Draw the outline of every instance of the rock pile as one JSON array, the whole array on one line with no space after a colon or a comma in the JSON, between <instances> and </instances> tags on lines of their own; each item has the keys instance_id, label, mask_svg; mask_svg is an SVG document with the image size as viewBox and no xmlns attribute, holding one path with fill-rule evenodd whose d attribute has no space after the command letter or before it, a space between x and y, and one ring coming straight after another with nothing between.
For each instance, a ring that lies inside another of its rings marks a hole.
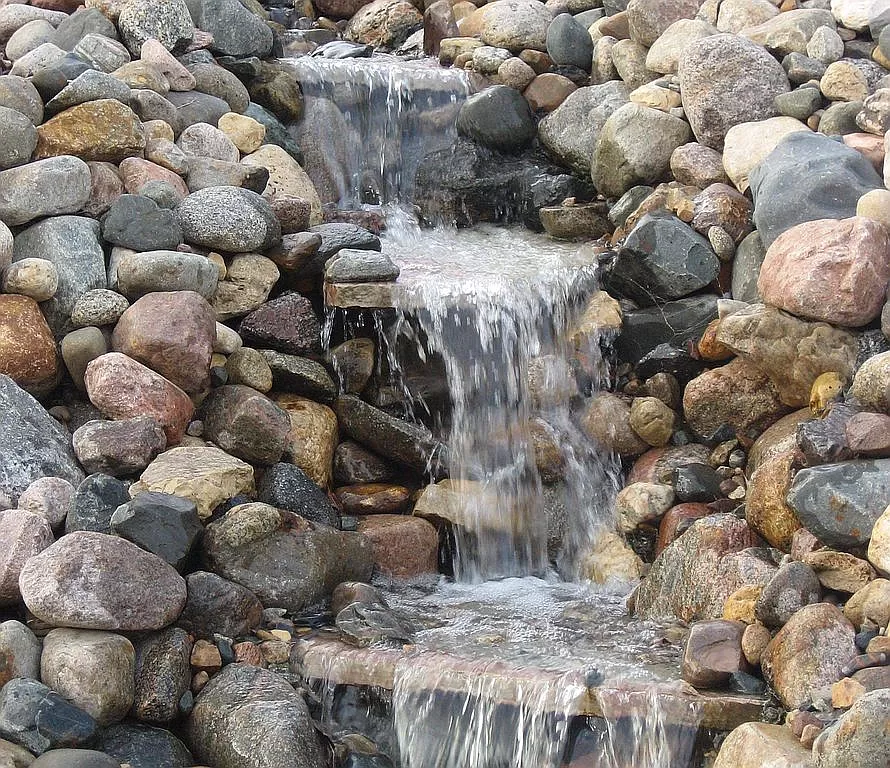
<instances>
[{"instance_id":1,"label":"rock pile","mask_svg":"<svg viewBox=\"0 0 890 768\"><path fill-rule=\"evenodd\" d=\"M302 166L303 152L287 130L304 110L298 82L270 56L297 55L337 42L336 55L367 55L369 47L431 54L488 80L461 110L459 149L468 169L497 168L531 189L530 169L551 168L548 200L528 194L532 222L555 235L603 242L604 290L591 301L580 328L617 328L614 390L589 399L578 423L628 465L627 485L616 502L619 525L636 554L614 536L615 570L593 569L600 577L647 571L633 601L637 615L690 622L683 670L691 684L753 692L768 684L788 713L786 726L744 725L725 739L716 766L746 768L773 761L830 768L886 766L890 704L890 313L885 302L890 263L890 13L881 0L496 0L492 3L320 0L268 5L230 0L35 0L0 4L0 619L0 763L40 766L323 766L327 759L302 698L273 670L287 666L297 616L327 602L339 582L368 580L374 570L402 577L436 571L440 532L424 516L407 514L441 445L424 430L389 414L373 339L353 339L323 350L319 302L324 276L346 283L393 281L399 271L381 254L373 217L347 216L326 207ZM537 456L547 483L560 481L560 447L543 441ZM447 187L437 155L421 167L417 182ZM454 491L445 485L427 487L419 501ZM468 208L483 212L485 193Z\"/></svg>"}]
</instances>

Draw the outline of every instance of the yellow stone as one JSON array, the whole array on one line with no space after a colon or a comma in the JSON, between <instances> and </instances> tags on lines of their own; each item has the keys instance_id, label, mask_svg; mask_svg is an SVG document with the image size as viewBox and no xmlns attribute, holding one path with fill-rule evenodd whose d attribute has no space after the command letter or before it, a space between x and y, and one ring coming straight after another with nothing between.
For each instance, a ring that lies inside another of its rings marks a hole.
<instances>
[{"instance_id":1,"label":"yellow stone","mask_svg":"<svg viewBox=\"0 0 890 768\"><path fill-rule=\"evenodd\" d=\"M117 163L128 157L141 156L146 144L145 133L140 120L129 107L114 99L101 99L77 105L60 113L37 128L38 140L34 155L35 160L64 155L74 155L86 161L104 161Z\"/></svg>"},{"instance_id":2,"label":"yellow stone","mask_svg":"<svg viewBox=\"0 0 890 768\"><path fill-rule=\"evenodd\" d=\"M742 586L730 595L724 604L723 619L743 622L752 625L755 621L754 606L763 589L762 585L751 584Z\"/></svg>"},{"instance_id":3,"label":"yellow stone","mask_svg":"<svg viewBox=\"0 0 890 768\"><path fill-rule=\"evenodd\" d=\"M260 148L267 132L265 126L248 116L230 112L223 115L218 122L218 127L235 145L242 154L252 153Z\"/></svg>"},{"instance_id":4,"label":"yellow stone","mask_svg":"<svg viewBox=\"0 0 890 768\"><path fill-rule=\"evenodd\" d=\"M818 376L811 387L810 402L810 409L814 416L821 417L826 411L829 405L840 398L846 383L843 377L838 372L827 372Z\"/></svg>"},{"instance_id":5,"label":"yellow stone","mask_svg":"<svg viewBox=\"0 0 890 768\"><path fill-rule=\"evenodd\" d=\"M276 403L288 413L291 421L291 429L287 437L286 452L291 462L297 466L322 488L329 488L331 483L333 455L338 441L338 425L335 413L326 406L293 394L280 394L273 397Z\"/></svg>"}]
</instances>

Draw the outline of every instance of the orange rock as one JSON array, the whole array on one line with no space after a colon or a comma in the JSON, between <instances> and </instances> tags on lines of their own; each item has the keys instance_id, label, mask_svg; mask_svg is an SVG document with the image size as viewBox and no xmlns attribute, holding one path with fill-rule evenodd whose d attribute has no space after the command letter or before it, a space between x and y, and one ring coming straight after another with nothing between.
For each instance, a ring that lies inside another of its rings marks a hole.
<instances>
[{"instance_id":1,"label":"orange rock","mask_svg":"<svg viewBox=\"0 0 890 768\"><path fill-rule=\"evenodd\" d=\"M34 154L34 160L61 155L73 155L85 160L119 162L125 158L142 154L145 146L145 138L141 121L129 107L114 99L101 99L76 105L60 113L37 128L38 142Z\"/></svg>"},{"instance_id":2,"label":"orange rock","mask_svg":"<svg viewBox=\"0 0 890 768\"><path fill-rule=\"evenodd\" d=\"M577 86L570 80L564 76L553 73L544 73L536 77L523 93L531 108L535 112L552 112L572 93L577 90Z\"/></svg>"},{"instance_id":3,"label":"orange rock","mask_svg":"<svg viewBox=\"0 0 890 768\"><path fill-rule=\"evenodd\" d=\"M376 514L397 514L405 511L410 500L411 493L409 489L402 486L382 483L365 484L346 486L337 489L335 494L342 507L342 511L351 515Z\"/></svg>"},{"instance_id":4,"label":"orange rock","mask_svg":"<svg viewBox=\"0 0 890 768\"><path fill-rule=\"evenodd\" d=\"M200 639L195 642L192 650L190 661L192 668L199 672L203 671L209 674L213 674L221 669L222 665L222 661L220 652L216 645L204 639Z\"/></svg>"},{"instance_id":5,"label":"orange rock","mask_svg":"<svg viewBox=\"0 0 890 768\"><path fill-rule=\"evenodd\" d=\"M795 460L795 451L786 451L762 463L752 476L748 486L745 508L746 517L748 524L773 546L785 552L790 552L794 534L801 526L797 516L785 500L792 481L792 466Z\"/></svg>"},{"instance_id":6,"label":"orange rock","mask_svg":"<svg viewBox=\"0 0 890 768\"><path fill-rule=\"evenodd\" d=\"M709 323L697 345L698 352L701 359L711 362L720 362L731 359L734 355L734 352L717 340L716 335L720 320L716 319Z\"/></svg>"},{"instance_id":7,"label":"orange rock","mask_svg":"<svg viewBox=\"0 0 890 768\"><path fill-rule=\"evenodd\" d=\"M14 294L0 295L0 373L10 376L19 386L35 395L46 394L55 386L59 372L56 351L56 345L51 331L37 303L31 298Z\"/></svg>"}]
</instances>

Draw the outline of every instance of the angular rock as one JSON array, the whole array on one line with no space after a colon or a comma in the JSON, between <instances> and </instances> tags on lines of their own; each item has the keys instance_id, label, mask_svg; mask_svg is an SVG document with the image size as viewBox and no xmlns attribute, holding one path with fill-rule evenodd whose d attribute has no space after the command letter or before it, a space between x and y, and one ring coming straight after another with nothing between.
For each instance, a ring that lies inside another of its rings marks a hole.
<instances>
[{"instance_id":1,"label":"angular rock","mask_svg":"<svg viewBox=\"0 0 890 768\"><path fill-rule=\"evenodd\" d=\"M116 421L89 421L75 431L72 437L74 452L82 466L90 473L100 472L117 477L140 473L166 446L166 437L163 430L154 418L147 416L138 416L131 419Z\"/></svg>"},{"instance_id":2,"label":"angular rock","mask_svg":"<svg viewBox=\"0 0 890 768\"><path fill-rule=\"evenodd\" d=\"M172 495L155 492L144 492L118 507L110 518L110 526L114 533L159 557L181 572L185 569L191 551L203 530L194 502Z\"/></svg>"},{"instance_id":3,"label":"angular rock","mask_svg":"<svg viewBox=\"0 0 890 768\"><path fill-rule=\"evenodd\" d=\"M637 363L660 345L674 349L682 347L686 342L699 338L709 323L717 317L717 303L716 296L703 295L665 303L660 306L625 312L621 333L615 345L621 361Z\"/></svg>"},{"instance_id":4,"label":"angular rock","mask_svg":"<svg viewBox=\"0 0 890 768\"><path fill-rule=\"evenodd\" d=\"M198 638L212 639L215 634L233 638L247 635L262 623L263 606L254 593L242 586L209 572L199 571L186 576L188 599L177 623L181 627Z\"/></svg>"},{"instance_id":5,"label":"angular rock","mask_svg":"<svg viewBox=\"0 0 890 768\"><path fill-rule=\"evenodd\" d=\"M102 236L107 242L138 251L175 250L183 240L177 219L171 211L159 208L156 202L144 196L120 195L102 219Z\"/></svg>"},{"instance_id":6,"label":"angular rock","mask_svg":"<svg viewBox=\"0 0 890 768\"><path fill-rule=\"evenodd\" d=\"M128 500L128 486L115 478L101 474L93 474L84 479L78 486L74 494L65 523L66 534L75 531L90 531L107 534L111 534L110 520L116 508Z\"/></svg>"},{"instance_id":7,"label":"angular rock","mask_svg":"<svg viewBox=\"0 0 890 768\"><path fill-rule=\"evenodd\" d=\"M221 321L245 315L258 309L266 302L272 289L280 277L280 272L272 260L258 254L237 254L228 262L225 279L218 283L212 302L217 318Z\"/></svg>"},{"instance_id":8,"label":"angular rock","mask_svg":"<svg viewBox=\"0 0 890 768\"><path fill-rule=\"evenodd\" d=\"M118 537L97 533L80 531L66 535L39 555L30 559L23 570L20 579L23 600L33 614L50 625L128 631L140 631L158 629L172 623L181 611L186 599L185 582L174 569L159 558Z\"/></svg>"},{"instance_id":9,"label":"angular rock","mask_svg":"<svg viewBox=\"0 0 890 768\"><path fill-rule=\"evenodd\" d=\"M40 668L41 642L27 626L15 620L8 620L0 623L0 689L13 678L39 678Z\"/></svg>"},{"instance_id":10,"label":"angular rock","mask_svg":"<svg viewBox=\"0 0 890 768\"><path fill-rule=\"evenodd\" d=\"M266 470L257 485L257 497L259 501L274 507L292 512L310 521L334 527L338 526L339 514L319 485L312 481L303 470L291 464L278 463Z\"/></svg>"},{"instance_id":11,"label":"angular rock","mask_svg":"<svg viewBox=\"0 0 890 768\"><path fill-rule=\"evenodd\" d=\"M371 576L373 557L369 542L359 534L337 531L329 527L310 522L292 513L260 503L251 503L234 507L222 518L207 527L203 543L204 554L214 571L254 592L265 605L282 607L294 613L327 598L339 582L351 580L365 581Z\"/></svg>"},{"instance_id":12,"label":"angular rock","mask_svg":"<svg viewBox=\"0 0 890 768\"><path fill-rule=\"evenodd\" d=\"M191 679L190 657L193 643L184 629L172 627L158 633L150 635L136 643L133 714L141 721L157 724L170 723L178 717L181 697L188 691Z\"/></svg>"},{"instance_id":13,"label":"angular rock","mask_svg":"<svg viewBox=\"0 0 890 768\"><path fill-rule=\"evenodd\" d=\"M320 325L309 300L297 293L290 293L268 302L244 318L240 325L239 332L245 342L272 349L289 354L299 355L318 351L320 344Z\"/></svg>"},{"instance_id":14,"label":"angular rock","mask_svg":"<svg viewBox=\"0 0 890 768\"><path fill-rule=\"evenodd\" d=\"M179 443L194 412L194 406L186 393L158 374L134 360L118 352L110 352L92 361L87 367L85 377L86 390L91 402L104 414L114 419L129 419L144 415L153 417L162 428L170 445Z\"/></svg>"},{"instance_id":15,"label":"angular rock","mask_svg":"<svg viewBox=\"0 0 890 768\"><path fill-rule=\"evenodd\" d=\"M242 385L227 385L215 389L203 403L201 412L204 425L204 436L234 456L255 464L274 464L279 460L286 447L286 443L291 424L287 413L261 393Z\"/></svg>"},{"instance_id":16,"label":"angular rock","mask_svg":"<svg viewBox=\"0 0 890 768\"><path fill-rule=\"evenodd\" d=\"M863 588L876 576L868 562L845 552L837 552L827 549L819 549L802 555L800 560L812 568L823 587L830 590L852 594Z\"/></svg>"},{"instance_id":17,"label":"angular rock","mask_svg":"<svg viewBox=\"0 0 890 768\"><path fill-rule=\"evenodd\" d=\"M38 127L38 141L34 158L41 159L73 154L85 160L118 162L125 158L141 154L145 146L145 137L140 120L130 108L115 99L100 99L71 107Z\"/></svg>"},{"instance_id":18,"label":"angular rock","mask_svg":"<svg viewBox=\"0 0 890 768\"><path fill-rule=\"evenodd\" d=\"M745 625L742 621L715 620L701 621L692 624L685 648L681 669L681 675L685 681L698 688L712 688L724 685L734 673L747 670L747 663L742 652L742 635Z\"/></svg>"}]
</instances>

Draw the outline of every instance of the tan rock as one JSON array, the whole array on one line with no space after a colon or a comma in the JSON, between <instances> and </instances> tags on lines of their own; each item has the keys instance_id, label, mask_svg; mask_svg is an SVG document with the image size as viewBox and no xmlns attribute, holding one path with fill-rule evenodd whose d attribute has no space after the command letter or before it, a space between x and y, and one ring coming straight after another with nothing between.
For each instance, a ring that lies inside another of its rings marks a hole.
<instances>
[{"instance_id":1,"label":"tan rock","mask_svg":"<svg viewBox=\"0 0 890 768\"><path fill-rule=\"evenodd\" d=\"M853 335L824 323L811 323L796 318L775 308L755 304L725 317L721 322L717 336L718 340L753 363L767 375L776 387L779 398L785 405L798 408L808 404L812 384L821 373L834 371L844 376L850 376L858 354L858 343Z\"/></svg>"},{"instance_id":2,"label":"tan rock","mask_svg":"<svg viewBox=\"0 0 890 768\"><path fill-rule=\"evenodd\" d=\"M273 197L277 194L283 194L304 199L310 203L310 225L322 224L322 208L320 198L310 178L296 160L278 145L267 144L242 158L242 163L249 166L265 167L269 172L269 180L263 193L267 197Z\"/></svg>"},{"instance_id":3,"label":"tan rock","mask_svg":"<svg viewBox=\"0 0 890 768\"><path fill-rule=\"evenodd\" d=\"M254 486L254 474L251 466L215 447L182 447L169 450L159 455L145 470L138 481L132 485L129 492L132 498L144 491L155 491L180 496L195 502L200 517L205 520L219 504L240 494L253 492Z\"/></svg>"},{"instance_id":4,"label":"tan rock","mask_svg":"<svg viewBox=\"0 0 890 768\"><path fill-rule=\"evenodd\" d=\"M537 76L525 89L523 93L533 112L552 112L579 88L572 81L561 75L554 73L545 73Z\"/></svg>"},{"instance_id":5,"label":"tan rock","mask_svg":"<svg viewBox=\"0 0 890 768\"><path fill-rule=\"evenodd\" d=\"M140 120L129 107L114 99L102 99L77 105L57 115L37 128L38 142L34 154L34 160L63 155L75 155L84 160L119 162L125 158L140 155L145 148L145 137Z\"/></svg>"},{"instance_id":6,"label":"tan rock","mask_svg":"<svg viewBox=\"0 0 890 768\"><path fill-rule=\"evenodd\" d=\"M861 197L857 203L856 216L868 218L881 224L890 231L890 190L884 189L876 189L866 193Z\"/></svg>"},{"instance_id":7,"label":"tan rock","mask_svg":"<svg viewBox=\"0 0 890 768\"><path fill-rule=\"evenodd\" d=\"M763 589L763 585L749 584L741 587L728 596L724 605L722 618L727 620L744 622L746 624L755 624L755 605Z\"/></svg>"},{"instance_id":8,"label":"tan rock","mask_svg":"<svg viewBox=\"0 0 890 768\"><path fill-rule=\"evenodd\" d=\"M770 459L796 447L796 432L798 423L813 418L809 408L803 408L783 417L761 434L754 443L749 452L746 467L746 476L751 477L758 467Z\"/></svg>"},{"instance_id":9,"label":"tan rock","mask_svg":"<svg viewBox=\"0 0 890 768\"><path fill-rule=\"evenodd\" d=\"M620 535L611 531L603 531L588 551L580 555L580 570L582 577L600 585L614 580L623 581L634 581L642 577L644 569L643 561L628 545Z\"/></svg>"},{"instance_id":10,"label":"tan rock","mask_svg":"<svg viewBox=\"0 0 890 768\"><path fill-rule=\"evenodd\" d=\"M616 512L618 517L620 530L625 533L633 532L642 522L653 522L662 516L673 505L674 495L671 486L651 483L632 483L621 490L616 497Z\"/></svg>"},{"instance_id":11,"label":"tan rock","mask_svg":"<svg viewBox=\"0 0 890 768\"><path fill-rule=\"evenodd\" d=\"M855 374L850 390L850 396L856 400L866 409L890 415L890 351L872 356L863 363Z\"/></svg>"},{"instance_id":12,"label":"tan rock","mask_svg":"<svg viewBox=\"0 0 890 768\"><path fill-rule=\"evenodd\" d=\"M602 392L591 397L580 421L581 427L587 435L609 449L623 456L636 456L642 454L650 446L634 432L630 424L630 406L620 396L606 392Z\"/></svg>"},{"instance_id":13,"label":"tan rock","mask_svg":"<svg viewBox=\"0 0 890 768\"><path fill-rule=\"evenodd\" d=\"M273 397L274 401L289 414L291 422L291 430L288 436L285 452L291 462L300 468L317 484L322 488L328 488L331 483L333 455L338 441L338 425L335 413L328 407L297 395L281 393Z\"/></svg>"},{"instance_id":14,"label":"tan rock","mask_svg":"<svg viewBox=\"0 0 890 768\"><path fill-rule=\"evenodd\" d=\"M763 461L752 475L747 487L745 514L748 524L773 546L785 552L790 551L793 533L801 527L796 515L785 500L792 480L795 451L788 450Z\"/></svg>"},{"instance_id":15,"label":"tan rock","mask_svg":"<svg viewBox=\"0 0 890 768\"><path fill-rule=\"evenodd\" d=\"M866 586L871 580L875 578L875 574L869 563L848 553L822 549L802 555L801 560L812 568L820 582L827 589L849 593L854 593Z\"/></svg>"},{"instance_id":16,"label":"tan rock","mask_svg":"<svg viewBox=\"0 0 890 768\"><path fill-rule=\"evenodd\" d=\"M874 525L869 543L867 557L872 566L883 576L890 578L890 507L883 512Z\"/></svg>"},{"instance_id":17,"label":"tan rock","mask_svg":"<svg viewBox=\"0 0 890 768\"><path fill-rule=\"evenodd\" d=\"M59 375L55 339L36 301L26 296L13 294L0 295L0 373L10 376L19 386L35 395L47 394L55 385Z\"/></svg>"},{"instance_id":18,"label":"tan rock","mask_svg":"<svg viewBox=\"0 0 890 768\"><path fill-rule=\"evenodd\" d=\"M880 627L886 627L890 622L890 579L878 578L873 580L855 592L847 601L843 609L844 614L858 630L867 623Z\"/></svg>"},{"instance_id":19,"label":"tan rock","mask_svg":"<svg viewBox=\"0 0 890 768\"><path fill-rule=\"evenodd\" d=\"M248 116L230 112L221 116L217 124L219 129L232 141L242 154L252 153L259 149L263 142L266 132L265 126Z\"/></svg>"},{"instance_id":20,"label":"tan rock","mask_svg":"<svg viewBox=\"0 0 890 768\"><path fill-rule=\"evenodd\" d=\"M833 63L828 66L820 81L820 89L825 97L832 101L859 102L864 101L869 94L869 86L867 78L861 69L847 60L842 60Z\"/></svg>"},{"instance_id":21,"label":"tan rock","mask_svg":"<svg viewBox=\"0 0 890 768\"><path fill-rule=\"evenodd\" d=\"M219 282L212 303L217 319L222 321L245 315L259 308L267 300L272 289L280 278L280 271L271 259L256 253L242 253L231 258L226 268L225 278Z\"/></svg>"},{"instance_id":22,"label":"tan rock","mask_svg":"<svg viewBox=\"0 0 890 768\"><path fill-rule=\"evenodd\" d=\"M631 405L629 417L630 426L638 436L651 446L658 447L667 445L672 434L675 418L674 412L660 400L654 397L640 397L634 399Z\"/></svg>"},{"instance_id":23,"label":"tan rock","mask_svg":"<svg viewBox=\"0 0 890 768\"><path fill-rule=\"evenodd\" d=\"M763 651L765 650L771 639L770 631L766 627L761 624L754 623L748 625L745 630L742 637L742 649L748 663L755 667L759 666Z\"/></svg>"},{"instance_id":24,"label":"tan rock","mask_svg":"<svg viewBox=\"0 0 890 768\"><path fill-rule=\"evenodd\" d=\"M784 726L761 723L745 723L732 731L722 744L714 764L714 768L781 768L813 768L813 762L810 750L803 747L791 731Z\"/></svg>"},{"instance_id":25,"label":"tan rock","mask_svg":"<svg viewBox=\"0 0 890 768\"><path fill-rule=\"evenodd\" d=\"M781 116L759 121L741 123L730 128L726 135L723 156L723 163L726 173L738 190L744 193L749 187L748 177L755 167L772 152L781 140L791 133L810 130L805 124L791 117Z\"/></svg>"}]
</instances>

